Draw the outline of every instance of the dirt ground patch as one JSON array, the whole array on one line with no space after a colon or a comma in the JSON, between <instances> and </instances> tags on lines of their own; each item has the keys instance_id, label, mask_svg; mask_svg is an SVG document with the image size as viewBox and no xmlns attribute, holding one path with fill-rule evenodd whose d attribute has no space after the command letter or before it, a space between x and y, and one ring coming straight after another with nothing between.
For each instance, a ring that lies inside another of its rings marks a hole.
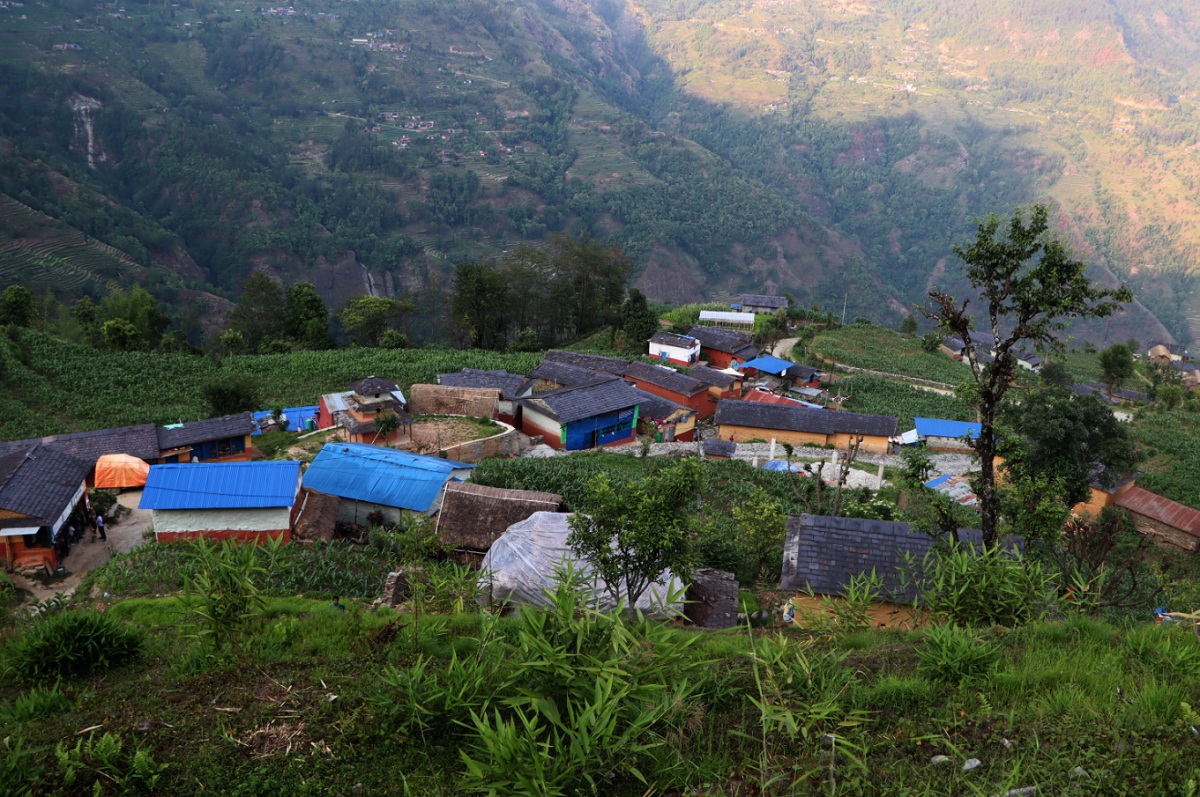
<instances>
[{"instance_id":1,"label":"dirt ground patch","mask_svg":"<svg viewBox=\"0 0 1200 797\"><path fill-rule=\"evenodd\" d=\"M412 427L412 444L415 451L422 453L433 453L440 449L498 434L503 430L499 427L486 427L476 419L465 418L442 418L420 422Z\"/></svg>"},{"instance_id":2,"label":"dirt ground patch","mask_svg":"<svg viewBox=\"0 0 1200 797\"><path fill-rule=\"evenodd\" d=\"M47 583L13 574L11 578L17 587L28 590L38 602L60 593L71 593L88 572L104 565L116 554L128 552L145 541L142 533L152 525L151 511L137 509L142 493L141 489L123 491L117 498L119 504L130 512L119 519L109 523L106 533L107 539L92 541L90 535L86 535L72 547L61 564L63 570Z\"/></svg>"}]
</instances>

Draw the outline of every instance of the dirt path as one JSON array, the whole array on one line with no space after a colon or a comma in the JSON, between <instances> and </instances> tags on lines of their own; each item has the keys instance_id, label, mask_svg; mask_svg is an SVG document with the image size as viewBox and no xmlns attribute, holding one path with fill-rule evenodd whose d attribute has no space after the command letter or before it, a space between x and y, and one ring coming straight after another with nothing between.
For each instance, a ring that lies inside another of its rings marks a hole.
<instances>
[{"instance_id":1,"label":"dirt path","mask_svg":"<svg viewBox=\"0 0 1200 797\"><path fill-rule=\"evenodd\" d=\"M63 571L47 584L14 574L10 576L17 587L30 591L36 601L41 601L60 593L71 593L88 572L104 565L115 554L128 552L144 542L143 533L151 524L151 511L137 509L141 494L141 489L125 491L118 496L118 502L131 511L119 521L110 523L106 532L107 540L91 542L88 534L72 547L62 563Z\"/></svg>"}]
</instances>

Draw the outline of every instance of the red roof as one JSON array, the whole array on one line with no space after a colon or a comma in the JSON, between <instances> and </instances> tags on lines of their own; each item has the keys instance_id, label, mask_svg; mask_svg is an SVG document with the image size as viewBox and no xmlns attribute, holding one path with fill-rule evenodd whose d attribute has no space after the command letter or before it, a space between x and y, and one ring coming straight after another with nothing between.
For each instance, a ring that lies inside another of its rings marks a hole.
<instances>
[{"instance_id":1,"label":"red roof","mask_svg":"<svg viewBox=\"0 0 1200 797\"><path fill-rule=\"evenodd\" d=\"M1200 537L1200 511L1165 498L1142 488L1132 487L1117 499L1116 504L1133 512L1145 516L1196 537Z\"/></svg>"},{"instance_id":2,"label":"red roof","mask_svg":"<svg viewBox=\"0 0 1200 797\"><path fill-rule=\"evenodd\" d=\"M767 404L793 407L802 406L801 402L782 396L759 390L749 390L741 397L743 401L748 401Z\"/></svg>"}]
</instances>

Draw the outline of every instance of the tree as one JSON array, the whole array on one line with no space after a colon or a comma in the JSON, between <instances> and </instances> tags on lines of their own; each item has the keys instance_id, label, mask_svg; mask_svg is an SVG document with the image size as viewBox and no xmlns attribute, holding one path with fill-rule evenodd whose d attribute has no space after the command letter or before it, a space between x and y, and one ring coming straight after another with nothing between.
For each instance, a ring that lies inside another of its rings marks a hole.
<instances>
[{"instance_id":1,"label":"tree","mask_svg":"<svg viewBox=\"0 0 1200 797\"><path fill-rule=\"evenodd\" d=\"M614 602L624 597L627 609L632 609L646 589L668 569L683 579L687 577L693 555L690 531L692 517L686 509L696 500L703 483L703 463L697 459L685 459L629 486L615 487L607 473L599 473L588 482L582 504L570 519L569 543L576 556L586 560L604 581Z\"/></svg>"},{"instance_id":2,"label":"tree","mask_svg":"<svg viewBox=\"0 0 1200 797\"><path fill-rule=\"evenodd\" d=\"M932 354L937 352L942 342L942 336L936 331L931 331L922 336L921 341L921 347L922 351Z\"/></svg>"},{"instance_id":3,"label":"tree","mask_svg":"<svg viewBox=\"0 0 1200 797\"><path fill-rule=\"evenodd\" d=\"M646 343L653 334L660 329L658 316L650 306L643 293L635 288L629 290L628 297L621 307L621 328L626 334L627 346L644 353L646 349Z\"/></svg>"},{"instance_id":4,"label":"tree","mask_svg":"<svg viewBox=\"0 0 1200 797\"><path fill-rule=\"evenodd\" d=\"M1066 246L1048 234L1049 211L1045 205L1034 205L1027 213L1019 208L1013 215L1002 237L997 237L1001 224L995 215L978 222L976 239L968 248L954 247L955 253L966 263L966 277L980 294L988 330L995 336L994 361L986 365L980 360L970 333L975 326L974 317L968 310L971 299L961 300L935 288L928 293L933 305L923 309L924 315L938 323L939 330L956 335L965 342L965 356L973 378L968 384L975 399L981 426L980 434L968 442L981 461L977 488L984 545L996 547L1001 506L996 487L997 422L1002 402L1016 378L1016 352L1024 342L1037 349L1062 349L1056 336L1071 319L1108 317L1133 299L1128 287L1109 289L1088 282L1085 263L1072 259Z\"/></svg>"},{"instance_id":5,"label":"tree","mask_svg":"<svg viewBox=\"0 0 1200 797\"><path fill-rule=\"evenodd\" d=\"M143 340L137 328L129 321L123 318L117 318L104 322L101 331L106 347L112 350L125 352L138 350L143 347Z\"/></svg>"},{"instance_id":6,"label":"tree","mask_svg":"<svg viewBox=\"0 0 1200 797\"><path fill-rule=\"evenodd\" d=\"M1070 390L1074 384L1074 379L1063 362L1058 360L1052 360L1043 364L1038 374L1041 385L1054 386Z\"/></svg>"},{"instance_id":7,"label":"tree","mask_svg":"<svg viewBox=\"0 0 1200 797\"><path fill-rule=\"evenodd\" d=\"M1111 400L1113 391L1134 375L1134 362L1131 350L1126 343L1117 343L1099 353L1099 362L1103 372L1105 383L1108 389L1108 395Z\"/></svg>"},{"instance_id":8,"label":"tree","mask_svg":"<svg viewBox=\"0 0 1200 797\"><path fill-rule=\"evenodd\" d=\"M1169 383L1163 385L1156 390L1156 399L1169 411L1179 404L1183 399L1185 391L1183 387L1176 383Z\"/></svg>"},{"instance_id":9,"label":"tree","mask_svg":"<svg viewBox=\"0 0 1200 797\"><path fill-rule=\"evenodd\" d=\"M899 327L899 332L906 337L911 337L917 333L918 329L918 323L916 317L910 314L905 316Z\"/></svg>"},{"instance_id":10,"label":"tree","mask_svg":"<svg viewBox=\"0 0 1200 797\"><path fill-rule=\"evenodd\" d=\"M202 392L212 409L214 416L222 416L242 412L255 410L260 402L257 385L247 377L224 375L213 378L203 385Z\"/></svg>"},{"instance_id":11,"label":"tree","mask_svg":"<svg viewBox=\"0 0 1200 797\"><path fill-rule=\"evenodd\" d=\"M144 289L136 285L127 292L120 288L113 289L100 304L104 318L109 321L124 320L136 330L140 344L132 348L157 348L163 334L170 325L172 319L161 310L156 299Z\"/></svg>"},{"instance_id":12,"label":"tree","mask_svg":"<svg viewBox=\"0 0 1200 797\"><path fill-rule=\"evenodd\" d=\"M1060 485L1062 498L1070 507L1089 498L1089 484L1095 477L1106 487L1136 466L1137 455L1125 425L1116 419L1103 400L1095 395L1078 395L1060 387L1039 387L1029 392L1018 405L1007 405L1000 416L1007 433L998 448L1006 460L1004 467L1017 478L1024 478L1032 483L1040 475Z\"/></svg>"},{"instance_id":13,"label":"tree","mask_svg":"<svg viewBox=\"0 0 1200 797\"><path fill-rule=\"evenodd\" d=\"M383 410L376 414L374 421L376 428L376 435L374 440L382 439L386 445L390 446L391 438L395 431L400 428L402 422L400 417L397 413L387 410Z\"/></svg>"},{"instance_id":14,"label":"tree","mask_svg":"<svg viewBox=\"0 0 1200 797\"><path fill-rule=\"evenodd\" d=\"M37 318L36 304L33 295L26 287L19 285L10 285L0 296L0 325L12 324L18 327L30 327Z\"/></svg>"},{"instance_id":15,"label":"tree","mask_svg":"<svg viewBox=\"0 0 1200 797\"><path fill-rule=\"evenodd\" d=\"M287 291L284 312L284 334L305 349L327 349L333 347L333 341L329 331L329 314L327 306L312 284L307 282L299 282L290 286Z\"/></svg>"},{"instance_id":16,"label":"tree","mask_svg":"<svg viewBox=\"0 0 1200 797\"><path fill-rule=\"evenodd\" d=\"M267 343L284 338L287 309L283 289L274 279L262 272L254 272L245 282L237 303L230 312L227 330L240 333L249 352L259 352Z\"/></svg>"},{"instance_id":17,"label":"tree","mask_svg":"<svg viewBox=\"0 0 1200 797\"><path fill-rule=\"evenodd\" d=\"M72 308L72 314L79 326L80 333L83 339L91 345L98 345L101 341L101 319L100 310L89 296L84 295L75 302Z\"/></svg>"},{"instance_id":18,"label":"tree","mask_svg":"<svg viewBox=\"0 0 1200 797\"><path fill-rule=\"evenodd\" d=\"M960 504L949 495L925 486L934 471L934 462L925 450L918 448L906 448L902 454L904 462L898 481L905 492L904 510L914 528L935 538L943 538L958 543L958 529L973 526L979 518L971 509Z\"/></svg>"},{"instance_id":19,"label":"tree","mask_svg":"<svg viewBox=\"0 0 1200 797\"><path fill-rule=\"evenodd\" d=\"M481 262L465 262L456 266L451 301L451 310L456 328L472 348L499 350L504 347L508 325L508 286L504 276L494 264Z\"/></svg>"},{"instance_id":20,"label":"tree","mask_svg":"<svg viewBox=\"0 0 1200 797\"><path fill-rule=\"evenodd\" d=\"M338 319L355 344L362 346L376 346L385 330L397 327L415 307L411 301L374 296L359 296L349 300L338 314Z\"/></svg>"}]
</instances>

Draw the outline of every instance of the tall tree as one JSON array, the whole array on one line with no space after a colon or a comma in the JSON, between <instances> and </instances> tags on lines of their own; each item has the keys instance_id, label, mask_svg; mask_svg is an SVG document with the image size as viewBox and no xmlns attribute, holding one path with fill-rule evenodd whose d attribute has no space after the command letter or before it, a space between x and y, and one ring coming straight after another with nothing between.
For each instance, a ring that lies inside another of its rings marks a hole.
<instances>
[{"instance_id":1,"label":"tall tree","mask_svg":"<svg viewBox=\"0 0 1200 797\"><path fill-rule=\"evenodd\" d=\"M36 302L33 295L27 288L21 285L10 285L0 296L0 325L12 324L19 327L30 327L37 318Z\"/></svg>"},{"instance_id":2,"label":"tall tree","mask_svg":"<svg viewBox=\"0 0 1200 797\"><path fill-rule=\"evenodd\" d=\"M332 349L333 343L329 330L329 310L311 282L297 282L287 289L284 316L284 332L288 338L306 349Z\"/></svg>"},{"instance_id":3,"label":"tall tree","mask_svg":"<svg viewBox=\"0 0 1200 797\"><path fill-rule=\"evenodd\" d=\"M563 307L570 308L571 333L575 335L586 334L606 325L618 323L621 304L625 295L625 281L631 267L631 260L616 246L606 247L586 233L578 238L568 235L556 235L551 238L551 259L556 277L556 294Z\"/></svg>"},{"instance_id":4,"label":"tall tree","mask_svg":"<svg viewBox=\"0 0 1200 797\"><path fill-rule=\"evenodd\" d=\"M1132 352L1126 343L1117 343L1099 353L1099 363L1103 372L1104 380L1110 400L1114 390L1122 386L1134 373L1134 363Z\"/></svg>"},{"instance_id":5,"label":"tall tree","mask_svg":"<svg viewBox=\"0 0 1200 797\"><path fill-rule=\"evenodd\" d=\"M227 329L241 334L248 352L258 352L265 344L284 338L286 310L284 291L278 282L263 272L259 271L251 274L244 284L241 294L234 308L230 311Z\"/></svg>"},{"instance_id":6,"label":"tall tree","mask_svg":"<svg viewBox=\"0 0 1200 797\"><path fill-rule=\"evenodd\" d=\"M1086 264L1072 258L1066 246L1049 234L1049 209L1043 205L1033 205L1027 212L1018 208L1001 236L1000 220L994 215L978 222L976 240L965 248L955 246L954 251L966 264L966 275L980 295L986 328L995 337L994 362L983 364L969 334L975 326L975 316L968 310L971 299L960 300L936 288L928 293L933 305L925 307L923 315L937 322L940 329L966 341L965 354L973 379L967 384L979 414L981 433L969 442L981 460L977 488L984 544L989 547L997 545L1001 503L996 487L995 459L998 451L997 425L1001 404L1016 378L1017 364L1014 352L1025 343L1039 349L1062 349L1057 335L1071 319L1108 317L1133 299L1128 287L1109 289L1091 283L1086 276Z\"/></svg>"},{"instance_id":7,"label":"tall tree","mask_svg":"<svg viewBox=\"0 0 1200 797\"><path fill-rule=\"evenodd\" d=\"M406 299L393 299L376 296L359 296L349 299L338 315L339 321L354 343L361 346L377 346L385 330L398 328L414 307L413 303Z\"/></svg>"},{"instance_id":8,"label":"tall tree","mask_svg":"<svg viewBox=\"0 0 1200 797\"><path fill-rule=\"evenodd\" d=\"M127 292L120 288L113 289L104 299L101 304L103 315L106 321L122 320L127 322L135 329L140 340L140 345L136 348L152 348L157 346L163 334L170 325L171 319L159 307L157 300L143 288L135 285ZM128 342L127 330L118 336ZM109 334L104 332L106 343L109 339Z\"/></svg>"},{"instance_id":9,"label":"tall tree","mask_svg":"<svg viewBox=\"0 0 1200 797\"><path fill-rule=\"evenodd\" d=\"M647 340L660 328L658 316L650 306L644 294L639 289L634 288L629 290L628 296L621 308L621 327L626 334L627 345L633 350L645 353Z\"/></svg>"},{"instance_id":10,"label":"tall tree","mask_svg":"<svg viewBox=\"0 0 1200 797\"><path fill-rule=\"evenodd\" d=\"M451 309L456 329L471 347L482 349L501 349L505 346L507 330L508 286L504 276L494 264L485 262L463 262L456 267L451 302Z\"/></svg>"}]
</instances>

